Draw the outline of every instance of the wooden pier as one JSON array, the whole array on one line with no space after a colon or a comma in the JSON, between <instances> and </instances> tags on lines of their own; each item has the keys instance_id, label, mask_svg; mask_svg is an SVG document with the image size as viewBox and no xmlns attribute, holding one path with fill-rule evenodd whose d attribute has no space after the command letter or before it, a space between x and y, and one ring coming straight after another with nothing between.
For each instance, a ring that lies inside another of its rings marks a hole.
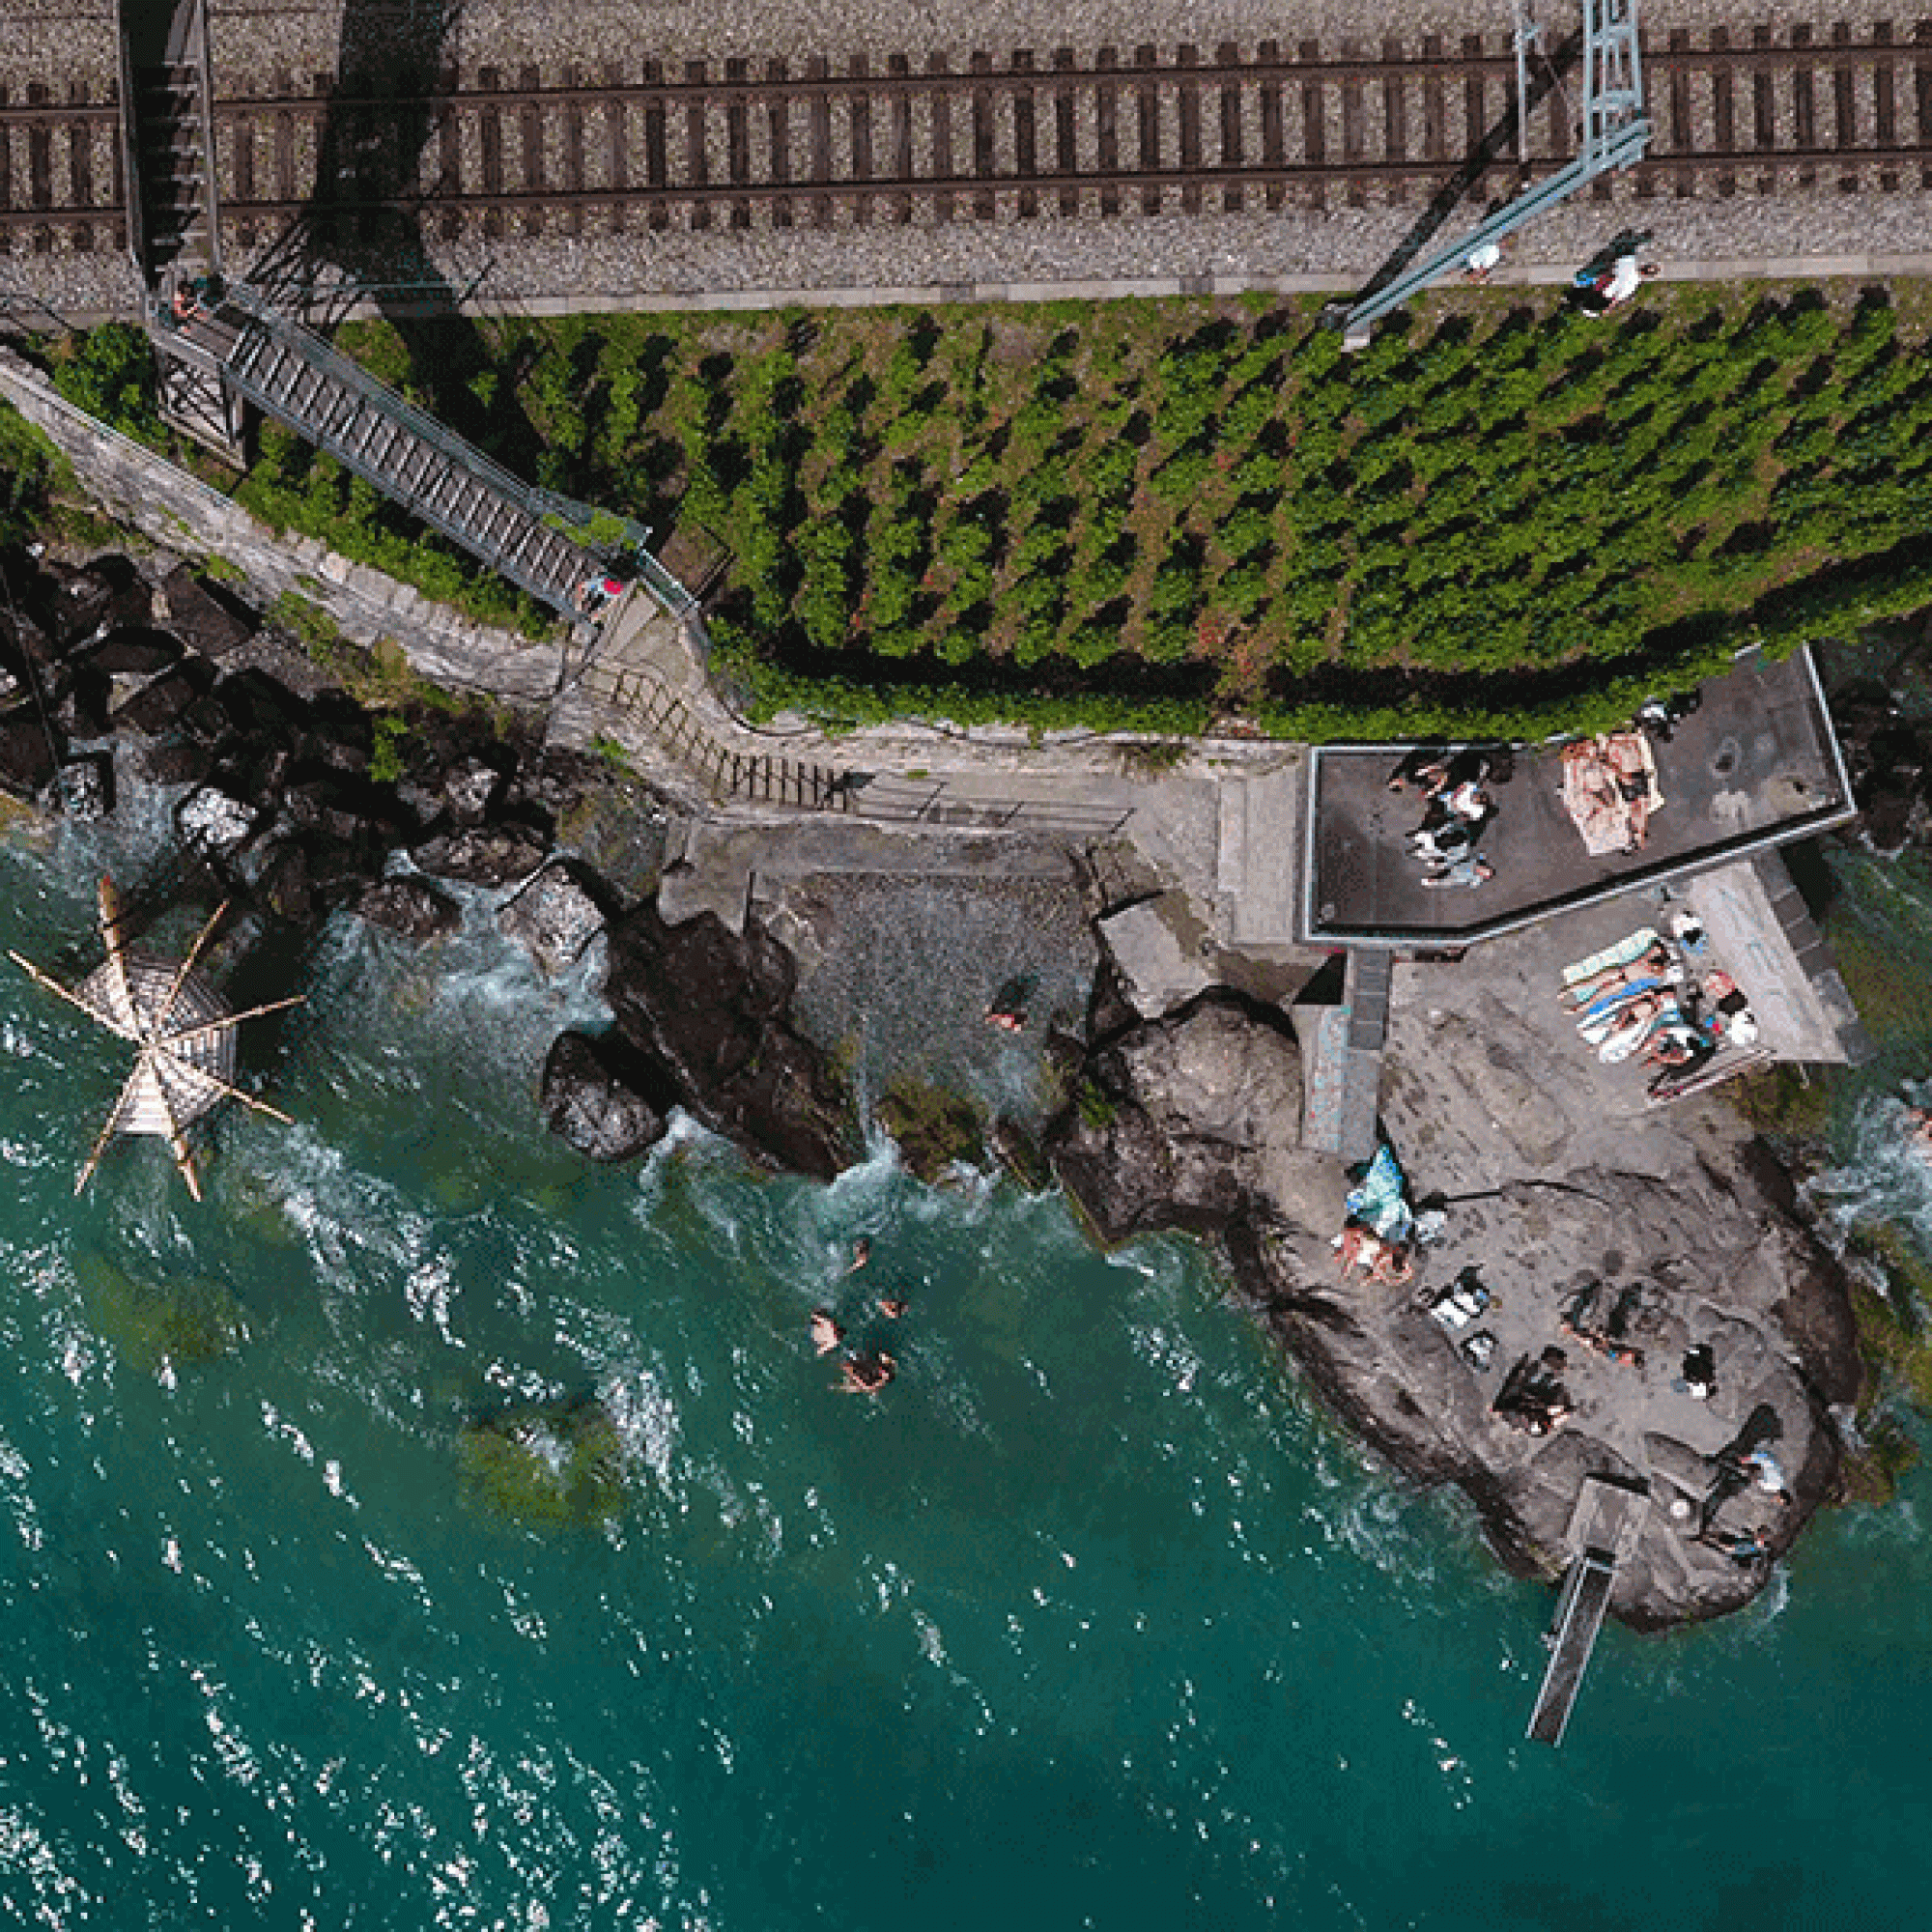
<instances>
[{"instance_id":1,"label":"wooden pier","mask_svg":"<svg viewBox=\"0 0 1932 1932\"><path fill-rule=\"evenodd\" d=\"M1559 1746L1610 1601L1617 1566L1634 1548L1649 1508L1648 1488L1634 1488L1609 1478L1586 1477L1566 1538L1574 1554L1546 1640L1550 1646L1550 1658L1526 1733L1529 1740Z\"/></svg>"}]
</instances>

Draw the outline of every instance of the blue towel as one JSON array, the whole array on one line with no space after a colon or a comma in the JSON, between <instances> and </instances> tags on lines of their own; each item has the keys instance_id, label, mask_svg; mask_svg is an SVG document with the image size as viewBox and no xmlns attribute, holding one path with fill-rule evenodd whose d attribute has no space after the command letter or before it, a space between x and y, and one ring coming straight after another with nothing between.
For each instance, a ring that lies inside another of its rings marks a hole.
<instances>
[{"instance_id":1,"label":"blue towel","mask_svg":"<svg viewBox=\"0 0 1932 1932\"><path fill-rule=\"evenodd\" d=\"M1412 1231L1413 1215L1406 1197L1406 1179L1392 1149L1384 1142L1377 1152L1360 1185L1349 1194L1345 1203L1350 1215L1382 1239L1404 1244Z\"/></svg>"}]
</instances>

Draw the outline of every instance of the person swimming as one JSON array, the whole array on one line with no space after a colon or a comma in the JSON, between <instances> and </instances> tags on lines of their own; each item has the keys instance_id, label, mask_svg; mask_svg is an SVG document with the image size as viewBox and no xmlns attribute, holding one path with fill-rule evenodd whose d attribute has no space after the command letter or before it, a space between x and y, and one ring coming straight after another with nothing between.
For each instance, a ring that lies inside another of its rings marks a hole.
<instances>
[{"instance_id":1,"label":"person swimming","mask_svg":"<svg viewBox=\"0 0 1932 1932\"><path fill-rule=\"evenodd\" d=\"M878 1393L893 1379L896 1372L896 1363L894 1357L882 1350L869 1350L849 1356L841 1366L841 1387L846 1392Z\"/></svg>"}]
</instances>

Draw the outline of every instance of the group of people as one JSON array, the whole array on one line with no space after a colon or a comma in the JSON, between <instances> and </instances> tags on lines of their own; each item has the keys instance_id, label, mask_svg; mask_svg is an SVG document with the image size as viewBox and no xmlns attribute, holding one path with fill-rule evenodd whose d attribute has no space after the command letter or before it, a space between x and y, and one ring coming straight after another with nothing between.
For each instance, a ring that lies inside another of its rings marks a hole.
<instances>
[{"instance_id":1,"label":"group of people","mask_svg":"<svg viewBox=\"0 0 1932 1932\"><path fill-rule=\"evenodd\" d=\"M1341 1274L1346 1281L1354 1270L1359 1269L1368 1281L1390 1286L1404 1286L1414 1278L1414 1266L1404 1245L1351 1219L1337 1239Z\"/></svg>"},{"instance_id":2,"label":"group of people","mask_svg":"<svg viewBox=\"0 0 1932 1932\"><path fill-rule=\"evenodd\" d=\"M1571 300L1585 314L1598 318L1631 299L1645 281L1661 273L1661 264L1640 260L1636 248L1627 243L1598 257L1575 273L1571 287ZM1487 283L1502 264L1504 250L1496 239L1480 242L1464 255L1462 268L1463 280L1472 284Z\"/></svg>"},{"instance_id":3,"label":"group of people","mask_svg":"<svg viewBox=\"0 0 1932 1932\"><path fill-rule=\"evenodd\" d=\"M1496 806L1491 786L1495 764L1489 753L1467 747L1454 750L1424 748L1412 752L1387 781L1389 790L1398 794L1410 787L1422 794L1425 811L1421 823L1406 836L1412 854L1424 868L1422 884L1430 888L1479 887L1494 877L1494 868L1480 849L1480 837L1495 817Z\"/></svg>"},{"instance_id":4,"label":"group of people","mask_svg":"<svg viewBox=\"0 0 1932 1932\"><path fill-rule=\"evenodd\" d=\"M1643 1307L1644 1296L1641 1285L1630 1284L1610 1302L1603 1283L1592 1281L1577 1292L1565 1305L1558 1318L1563 1332L1578 1340L1616 1365L1642 1369L1645 1359L1643 1350L1631 1340L1634 1325Z\"/></svg>"},{"instance_id":5,"label":"group of people","mask_svg":"<svg viewBox=\"0 0 1932 1932\"><path fill-rule=\"evenodd\" d=\"M1537 1437L1557 1431L1575 1411L1576 1402L1561 1378L1570 1365L1566 1351L1552 1344L1536 1355L1523 1354L1505 1377L1491 1408L1509 1428Z\"/></svg>"},{"instance_id":6,"label":"group of people","mask_svg":"<svg viewBox=\"0 0 1932 1932\"><path fill-rule=\"evenodd\" d=\"M1594 961L1568 970L1559 998L1581 1036L1607 1065L1634 1058L1660 1071L1660 1082L1698 1069L1727 1041L1743 1047L1757 1039L1757 1025L1748 998L1727 973L1714 967L1699 971L1708 951L1700 924L1687 915L1674 944L1646 927Z\"/></svg>"},{"instance_id":7,"label":"group of people","mask_svg":"<svg viewBox=\"0 0 1932 1932\"><path fill-rule=\"evenodd\" d=\"M1704 1503L1697 1533L1698 1540L1747 1567L1766 1559L1772 1554L1772 1533L1766 1524L1719 1523L1719 1514L1733 1497L1751 1491L1771 1498L1779 1510L1792 1508L1794 1498L1790 1482L1772 1446L1783 1433L1777 1414L1768 1404L1757 1406L1733 1442L1714 1458L1716 1475Z\"/></svg>"},{"instance_id":8,"label":"group of people","mask_svg":"<svg viewBox=\"0 0 1932 1932\"><path fill-rule=\"evenodd\" d=\"M876 1394L895 1378L898 1365L894 1356L879 1346L866 1346L847 1351L841 1360L839 1388L844 1392ZM821 1307L812 1311L808 1327L816 1356L824 1357L838 1352L846 1341L846 1330L831 1308ZM880 1296L875 1304L877 1315L895 1322L905 1315L908 1303L899 1295ZM844 1273L848 1278L866 1266L870 1259L870 1243L862 1237L855 1245L853 1257Z\"/></svg>"},{"instance_id":9,"label":"group of people","mask_svg":"<svg viewBox=\"0 0 1932 1932\"><path fill-rule=\"evenodd\" d=\"M1589 853L1596 856L1635 854L1646 843L1651 816L1663 803L1649 735L1639 728L1597 735L1566 746L1561 754L1563 802Z\"/></svg>"},{"instance_id":10,"label":"group of people","mask_svg":"<svg viewBox=\"0 0 1932 1932\"><path fill-rule=\"evenodd\" d=\"M1656 262L1641 262L1634 249L1625 248L1606 261L1599 260L1578 270L1572 283L1572 300L1584 314L1598 318L1632 298L1645 280L1655 278L1662 270Z\"/></svg>"},{"instance_id":11,"label":"group of people","mask_svg":"<svg viewBox=\"0 0 1932 1932\"><path fill-rule=\"evenodd\" d=\"M1383 1140L1345 1199L1346 1222L1333 1243L1339 1255L1341 1275L1346 1282L1358 1268L1370 1283L1403 1287L1414 1278L1414 1265L1409 1252L1428 1234L1410 1204L1406 1178L1391 1145ZM1434 1216L1434 1224L1440 1226L1439 1210Z\"/></svg>"}]
</instances>

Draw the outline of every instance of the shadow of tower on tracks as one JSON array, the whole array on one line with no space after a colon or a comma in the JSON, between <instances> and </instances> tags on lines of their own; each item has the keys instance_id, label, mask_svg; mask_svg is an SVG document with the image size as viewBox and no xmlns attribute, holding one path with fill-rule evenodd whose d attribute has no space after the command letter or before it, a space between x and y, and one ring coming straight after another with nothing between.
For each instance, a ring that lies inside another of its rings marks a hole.
<instances>
[{"instance_id":1,"label":"shadow of tower on tracks","mask_svg":"<svg viewBox=\"0 0 1932 1932\"><path fill-rule=\"evenodd\" d=\"M440 104L458 93L457 56L464 0L345 0L335 76L318 136L314 185L306 207L250 266L246 277L271 298L301 305L324 328L340 320L356 300L371 300L406 346L412 383L440 421L521 475L536 476L543 442L505 384L486 406L476 380L496 368L497 356L429 247L428 224L440 218L421 184L427 152L441 124ZM458 216L445 213L444 239L455 239Z\"/></svg>"},{"instance_id":2,"label":"shadow of tower on tracks","mask_svg":"<svg viewBox=\"0 0 1932 1932\"><path fill-rule=\"evenodd\" d=\"M1560 43L1553 55L1541 55L1520 103L1513 99L1500 117L1492 121L1463 162L1433 196L1409 231L1355 295L1351 302L1367 301L1401 276L1433 244L1459 209L1490 173L1516 166L1511 152L1520 130L1552 93L1560 92L1567 111L1570 105L1563 75L1579 65L1584 43L1578 35ZM1527 173L1511 192L1521 193ZM1571 134L1572 151L1578 132L1573 124ZM1484 213L1503 204L1495 202Z\"/></svg>"}]
</instances>

